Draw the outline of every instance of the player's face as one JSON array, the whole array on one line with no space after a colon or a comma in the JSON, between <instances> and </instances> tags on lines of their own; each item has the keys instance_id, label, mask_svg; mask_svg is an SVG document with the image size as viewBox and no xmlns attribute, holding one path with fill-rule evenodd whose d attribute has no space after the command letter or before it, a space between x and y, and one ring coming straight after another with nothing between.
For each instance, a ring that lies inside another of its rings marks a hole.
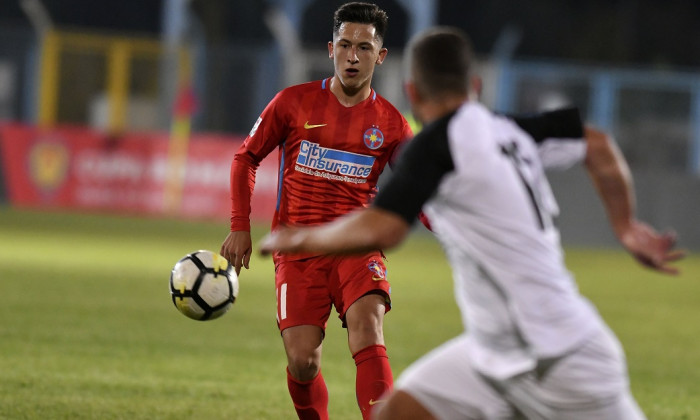
<instances>
[{"instance_id":1,"label":"player's face","mask_svg":"<svg viewBox=\"0 0 700 420\"><path fill-rule=\"evenodd\" d=\"M335 74L346 92L356 92L366 87L369 88L375 65L382 63L387 53L386 48L382 48L381 44L376 37L376 30L373 25L347 22L341 25L338 32L334 37L333 41L328 43L329 56L334 62Z\"/></svg>"}]
</instances>

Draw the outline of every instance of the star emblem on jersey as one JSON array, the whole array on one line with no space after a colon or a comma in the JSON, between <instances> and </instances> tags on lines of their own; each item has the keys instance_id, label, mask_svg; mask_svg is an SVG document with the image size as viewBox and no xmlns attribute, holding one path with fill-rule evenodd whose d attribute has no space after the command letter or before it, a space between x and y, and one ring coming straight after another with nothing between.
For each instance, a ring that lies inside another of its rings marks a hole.
<instances>
[{"instance_id":1,"label":"star emblem on jersey","mask_svg":"<svg viewBox=\"0 0 700 420\"><path fill-rule=\"evenodd\" d=\"M382 146L384 140L384 136L381 130L375 127L367 129L364 133L363 137L365 145L371 150L375 150Z\"/></svg>"},{"instance_id":2,"label":"star emblem on jersey","mask_svg":"<svg viewBox=\"0 0 700 420\"><path fill-rule=\"evenodd\" d=\"M317 128L326 126L328 124L309 124L309 121L306 121L304 125L304 128L308 130L309 129Z\"/></svg>"},{"instance_id":3,"label":"star emblem on jersey","mask_svg":"<svg viewBox=\"0 0 700 420\"><path fill-rule=\"evenodd\" d=\"M376 261L371 261L368 265L368 269L373 273L372 280L377 281L387 280L386 279L386 270L381 264Z\"/></svg>"}]
</instances>

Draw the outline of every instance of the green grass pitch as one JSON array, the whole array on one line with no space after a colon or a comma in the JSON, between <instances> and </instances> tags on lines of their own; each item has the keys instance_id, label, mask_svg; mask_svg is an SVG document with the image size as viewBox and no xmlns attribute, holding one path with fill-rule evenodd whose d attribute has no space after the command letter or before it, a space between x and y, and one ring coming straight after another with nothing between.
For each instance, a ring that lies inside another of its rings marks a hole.
<instances>
[{"instance_id":1,"label":"green grass pitch","mask_svg":"<svg viewBox=\"0 0 700 420\"><path fill-rule=\"evenodd\" d=\"M230 312L220 319L206 322L193 321L176 312L167 289L170 267L184 254L199 249L218 250L227 230L226 222L199 222L0 209L0 419L289 419L295 416L286 390L284 354L275 322L275 310L272 261L255 255L241 279L239 299ZM685 273L679 277L665 277L640 268L621 250L567 248L567 260L580 285L621 339L627 352L633 392L650 419L700 419L700 258L691 256L679 264ZM388 254L388 271L392 281L394 306L386 320L385 334L395 375L423 353L461 331L459 316L453 299L450 273L441 250L429 234L415 234L401 248ZM354 397L354 366L338 319L330 318L322 368L329 387L331 419L359 419ZM267 231L262 226L254 231L255 242Z\"/></svg>"}]
</instances>

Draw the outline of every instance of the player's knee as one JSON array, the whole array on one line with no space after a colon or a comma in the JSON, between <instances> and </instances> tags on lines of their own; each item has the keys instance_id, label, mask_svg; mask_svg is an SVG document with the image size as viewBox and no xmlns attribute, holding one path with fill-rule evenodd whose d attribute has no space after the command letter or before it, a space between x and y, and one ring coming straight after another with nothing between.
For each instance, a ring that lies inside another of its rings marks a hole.
<instances>
[{"instance_id":1,"label":"player's knee","mask_svg":"<svg viewBox=\"0 0 700 420\"><path fill-rule=\"evenodd\" d=\"M305 381L313 379L320 372L321 352L323 335L323 331L317 327L308 325L286 328L282 333L284 346L288 361L288 368L291 375L296 379L300 381Z\"/></svg>"},{"instance_id":2,"label":"player's knee","mask_svg":"<svg viewBox=\"0 0 700 420\"><path fill-rule=\"evenodd\" d=\"M353 328L348 327L348 341L349 347L352 353L355 353L369 346L380 344L384 345L383 331L381 325L372 324L370 323L357 325Z\"/></svg>"},{"instance_id":3,"label":"player's knee","mask_svg":"<svg viewBox=\"0 0 700 420\"><path fill-rule=\"evenodd\" d=\"M291 375L296 379L300 381L307 381L312 379L320 372L320 357L317 357L312 351L312 353L301 351L288 350L287 356L288 360L288 368Z\"/></svg>"}]
</instances>

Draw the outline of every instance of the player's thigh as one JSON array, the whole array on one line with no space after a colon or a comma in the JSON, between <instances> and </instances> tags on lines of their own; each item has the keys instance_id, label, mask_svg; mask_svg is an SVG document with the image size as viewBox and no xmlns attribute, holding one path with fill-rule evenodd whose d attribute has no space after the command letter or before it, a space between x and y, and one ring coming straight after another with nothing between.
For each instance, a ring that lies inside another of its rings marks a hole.
<instances>
[{"instance_id":1,"label":"player's thigh","mask_svg":"<svg viewBox=\"0 0 700 420\"><path fill-rule=\"evenodd\" d=\"M325 330L326 324L331 311L332 302L328 286L328 278L326 264L322 258L311 258L297 261L285 261L277 263L275 275L277 310L277 319L280 330L283 331L287 328L302 325L313 325Z\"/></svg>"},{"instance_id":2,"label":"player's thigh","mask_svg":"<svg viewBox=\"0 0 700 420\"><path fill-rule=\"evenodd\" d=\"M486 382L480 374L476 372L467 356L468 336L462 335L445 343L424 356L404 371L397 381L395 388L408 394L437 419L511 419L515 415L512 408L492 386Z\"/></svg>"},{"instance_id":3,"label":"player's thigh","mask_svg":"<svg viewBox=\"0 0 700 420\"><path fill-rule=\"evenodd\" d=\"M292 354L296 352L301 354L308 355L319 352L323 341L323 331L316 326L310 325L301 325L288 328L282 331L281 335L282 335L283 342L288 354Z\"/></svg>"},{"instance_id":4,"label":"player's thigh","mask_svg":"<svg viewBox=\"0 0 700 420\"><path fill-rule=\"evenodd\" d=\"M379 344L384 345L383 326L383 321L385 310L385 302L384 297L376 294L368 294L356 300L349 308L346 312L345 321L347 327L349 348L353 354L368 346Z\"/></svg>"}]
</instances>

